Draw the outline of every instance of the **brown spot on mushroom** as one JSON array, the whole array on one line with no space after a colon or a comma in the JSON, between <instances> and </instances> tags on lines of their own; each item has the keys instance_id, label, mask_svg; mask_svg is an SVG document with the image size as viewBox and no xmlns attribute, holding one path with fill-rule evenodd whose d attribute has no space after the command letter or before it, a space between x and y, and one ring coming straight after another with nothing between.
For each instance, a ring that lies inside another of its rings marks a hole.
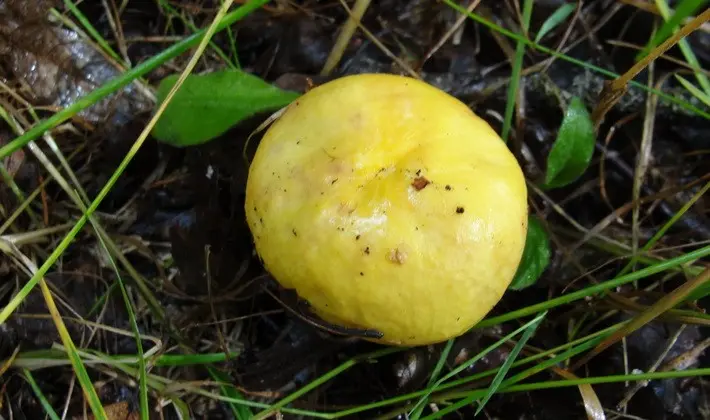
<instances>
[{"instance_id":1,"label":"brown spot on mushroom","mask_svg":"<svg viewBox=\"0 0 710 420\"><path fill-rule=\"evenodd\" d=\"M464 209L464 208L459 206L459 207L456 208L456 213L459 214L463 214L465 210Z\"/></svg>"},{"instance_id":2,"label":"brown spot on mushroom","mask_svg":"<svg viewBox=\"0 0 710 420\"><path fill-rule=\"evenodd\" d=\"M361 113L359 112L355 112L350 119L351 125L352 123L353 128L358 129L362 128L363 122L363 117Z\"/></svg>"},{"instance_id":3,"label":"brown spot on mushroom","mask_svg":"<svg viewBox=\"0 0 710 420\"><path fill-rule=\"evenodd\" d=\"M356 210L355 206L351 203L341 202L338 206L338 213L342 215L348 215L352 214Z\"/></svg>"},{"instance_id":4,"label":"brown spot on mushroom","mask_svg":"<svg viewBox=\"0 0 710 420\"><path fill-rule=\"evenodd\" d=\"M419 191L426 187L430 182L429 180L424 177L418 176L420 177L415 178L412 183L411 185L418 191Z\"/></svg>"},{"instance_id":5,"label":"brown spot on mushroom","mask_svg":"<svg viewBox=\"0 0 710 420\"><path fill-rule=\"evenodd\" d=\"M400 248L396 248L392 250L391 249L387 256L388 260L394 263L399 264L404 264L407 258L407 254L399 249Z\"/></svg>"}]
</instances>

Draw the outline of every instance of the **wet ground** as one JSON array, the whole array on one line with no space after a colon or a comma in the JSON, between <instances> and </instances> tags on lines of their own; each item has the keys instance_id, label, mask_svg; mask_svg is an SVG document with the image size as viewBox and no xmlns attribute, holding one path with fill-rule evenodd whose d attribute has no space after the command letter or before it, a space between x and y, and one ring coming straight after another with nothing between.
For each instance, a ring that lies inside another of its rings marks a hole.
<instances>
[{"instance_id":1,"label":"wet ground","mask_svg":"<svg viewBox=\"0 0 710 420\"><path fill-rule=\"evenodd\" d=\"M131 289L138 304L138 323L144 333L161 339L164 350L179 345L199 353L240 351L238 358L217 365L251 400L272 403L350 358L381 347L374 344L331 336L292 316L266 290L275 290L255 257L243 210L246 170L241 155L246 138L263 120L262 114L236 126L214 142L183 150L148 140L99 209L104 224L158 300L166 318L161 321ZM569 219L589 229L632 200L634 169L642 136L647 96L634 88L611 110L601 128L593 164L582 179L545 197L531 193L531 208L552 229L553 261L535 287L507 294L493 312L499 315L613 277L626 264L621 251L589 241L567 258L564 252L583 237ZM364 19L365 26L400 59L429 82L461 98L500 132L510 69L508 54L515 49L515 42L469 21L440 47L435 47L459 16L441 1L373 1ZM0 59L3 82L37 108L43 118L120 73L103 56L69 29L59 30L46 20L52 1L0 1ZM269 81L298 91L328 79L318 76L332 46L335 32L347 16L338 2L274 2L233 26L240 67ZM641 195L651 195L675 186L679 189L643 206L639 235L643 244L706 182L710 160L710 121L665 101L658 101L651 164ZM83 113L54 134L90 198L96 196L151 116L151 91L134 86ZM533 69L521 82L525 92L524 123L514 129L513 144L529 179L539 179L563 113L557 95L579 95L591 110L605 78L578 65L558 59ZM154 1L83 2L78 6L100 34L135 65L149 58L189 31L182 17L198 27L207 27L216 10L215 2L167 2L176 14L171 16ZM624 44L644 45L654 22L650 14L623 2L600 1L585 3L574 26L560 26L542 41L577 59L619 73L630 67L635 51ZM335 411L422 389L443 345L386 355L373 363L361 363L293 403L293 407L319 411ZM98 312L94 305L116 280L111 266L100 256L94 235L81 233L46 278L67 303L61 312L127 331L131 330L120 293L112 293ZM680 324L656 320L597 357L584 369L584 376L613 375L651 367L668 347L662 362L696 351L709 338L706 326L687 325L677 334ZM708 419L708 384L702 377L653 381L630 398L625 418L664 419ZM578 389L568 388L494 395L484 411L486 418L555 419L586 418ZM21 352L47 348L60 341L51 320L33 315L48 313L42 296L36 290L1 329L0 347L7 358L18 346ZM656 255L668 257L702 247L710 238L710 201L702 197L663 238ZM553 310L528 344L547 349L566 343L570 319L602 317L610 308L607 301L569 304ZM58 186L50 182L32 206L40 220L21 215L14 224L19 232L75 221L77 210ZM357 33L333 76L365 72L407 72L364 35ZM27 382L12 370L3 376L2 411L3 418L40 419L44 413ZM134 338L104 330L89 337L86 325L68 323L76 343L111 354L136 354ZM61 412L72 376L69 366L35 370L36 381L55 408ZM41 164L27 151L13 154L5 163L24 192L34 190L47 175ZM137 408L137 392L131 382L90 369L105 403L126 402ZM449 357L452 366L518 326L506 326L474 332L459 339ZM483 1L475 11L505 28L518 31L512 2ZM233 418L227 406L202 397L186 397L196 418ZM9 259L0 259L3 306L25 278ZM613 411L627 392L624 382L593 387L605 408ZM631 239L631 215L628 211L602 231L606 237L627 245ZM154 368L153 373L184 381L210 378L203 367ZM704 69L710 63L710 33L701 30L687 38ZM153 84L185 67L187 54L149 73L145 83ZM500 366L511 348L500 348L462 374L469 374ZM562 1L536 1L531 28L538 28ZM359 414L350 418L396 417L404 410L396 405ZM6 183L0 185L0 204L9 213L19 205ZM225 63L211 51L195 71L223 68ZM678 85L669 82L664 90L701 108L700 104ZM641 288L663 278L665 291L677 286L680 278L656 275L638 284ZM33 250L42 261L62 237L60 233ZM710 354L697 351L687 367L708 367ZM524 68L545 62L549 56L528 50ZM618 312L592 328L599 329L629 317L634 312ZM656 75L676 69L678 64L662 58L653 69ZM213 41L229 54L232 47L227 32L220 32ZM71 416L83 412L78 388L68 406ZM15 137L9 126L0 123L0 147ZM105 5L121 9L118 33ZM560 379L548 370L527 380L531 382ZM3 89L3 105L23 106ZM472 418L473 405L448 418ZM658 297L648 292L640 301L649 305ZM668 55L682 60L682 54L675 48ZM632 289L617 290L628 297ZM166 409L164 419L175 415Z\"/></svg>"}]
</instances>

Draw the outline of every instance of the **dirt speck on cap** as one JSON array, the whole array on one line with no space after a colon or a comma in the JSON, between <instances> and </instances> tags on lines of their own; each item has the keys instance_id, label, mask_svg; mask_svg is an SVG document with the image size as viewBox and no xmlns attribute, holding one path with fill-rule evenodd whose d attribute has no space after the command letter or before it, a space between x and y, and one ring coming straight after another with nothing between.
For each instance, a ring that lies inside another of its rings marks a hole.
<instances>
[{"instance_id":1,"label":"dirt speck on cap","mask_svg":"<svg viewBox=\"0 0 710 420\"><path fill-rule=\"evenodd\" d=\"M420 176L416 178L415 178L412 183L411 185L418 191L424 189L429 183L430 185L430 181L424 177Z\"/></svg>"}]
</instances>

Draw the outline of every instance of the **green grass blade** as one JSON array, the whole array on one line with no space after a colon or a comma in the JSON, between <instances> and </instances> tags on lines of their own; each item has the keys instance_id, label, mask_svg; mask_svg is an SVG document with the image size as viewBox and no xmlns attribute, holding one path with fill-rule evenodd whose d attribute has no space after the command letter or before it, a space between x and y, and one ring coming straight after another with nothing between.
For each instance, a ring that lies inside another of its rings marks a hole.
<instances>
[{"instance_id":1,"label":"green grass blade","mask_svg":"<svg viewBox=\"0 0 710 420\"><path fill-rule=\"evenodd\" d=\"M219 387L222 394L226 397L237 400L243 400L244 398L235 387L231 385L232 379L227 375L219 371L211 366L207 366L208 371L213 378L220 383ZM227 402L228 403L233 414L237 420L249 420L253 418L253 413L248 406L231 401Z\"/></svg>"},{"instance_id":2,"label":"green grass blade","mask_svg":"<svg viewBox=\"0 0 710 420\"><path fill-rule=\"evenodd\" d=\"M503 392L511 386L521 381L526 378L543 371L548 368L570 359L570 358L587 350L592 348L602 340L605 336L600 336L572 348L551 358L541 362L536 365L521 372L509 378L502 383L499 388L499 392ZM440 417L470 404L474 401L485 396L488 390L475 390L477 391L456 392L439 396L448 399L461 398L463 399L440 410L436 413L436 417L430 416L423 420L428 420Z\"/></svg>"},{"instance_id":3,"label":"green grass blade","mask_svg":"<svg viewBox=\"0 0 710 420\"><path fill-rule=\"evenodd\" d=\"M565 3L552 13L543 23L535 38L535 43L539 43L545 35L551 31L565 21L570 14L575 10L576 6L572 3Z\"/></svg>"},{"instance_id":4,"label":"green grass blade","mask_svg":"<svg viewBox=\"0 0 710 420\"><path fill-rule=\"evenodd\" d=\"M479 353L462 363L446 375L434 383L430 383L428 388L423 392L425 392L412 410L413 411L418 407L422 407L431 394L439 390L443 389L453 385L442 386L445 382L467 369L477 362L492 351L501 346L508 341L527 330L533 325L537 325L545 313L541 313L536 317L526 323L479 352ZM488 375L476 374L475 377L484 377ZM466 382L455 381L457 385ZM491 370L488 372L492 374L496 370Z\"/></svg>"},{"instance_id":5,"label":"green grass blade","mask_svg":"<svg viewBox=\"0 0 710 420\"><path fill-rule=\"evenodd\" d=\"M210 26L206 32L194 35L181 43L166 51L145 62L144 66L139 66L127 72L123 76L100 88L36 126L0 149L0 158L22 146L47 130L69 118L76 112L90 105L112 91L109 87L115 89L128 83L142 72L137 69L142 69L143 73L148 71L145 64L150 62L154 67L192 45L188 40L209 40L217 28L225 26L226 15L217 26ZM149 125L129 151L117 169L79 220L53 251L35 274L10 301L0 312L0 324L4 323L10 315L21 303L69 245L107 195L146 139L151 127ZM230 22L234 22L244 17L269 0L252 0L230 14ZM204 42L200 42L197 53L204 50Z\"/></svg>"},{"instance_id":6,"label":"green grass blade","mask_svg":"<svg viewBox=\"0 0 710 420\"><path fill-rule=\"evenodd\" d=\"M236 43L236 38L231 29L231 27L227 27L227 32L228 38L230 42L230 47L232 55L234 58L234 67L239 70L242 68L240 62L239 63L238 51Z\"/></svg>"},{"instance_id":7,"label":"green grass blade","mask_svg":"<svg viewBox=\"0 0 710 420\"><path fill-rule=\"evenodd\" d=\"M24 146L30 141L35 139L47 131L63 123L81 111L93 105L113 93L124 87L136 79L144 75L171 59L176 57L192 48L201 41L209 29L203 29L177 43L105 84L89 93L72 104L34 126L24 134L16 138L4 146L0 148L0 159L6 157L11 153ZM218 25L216 29L221 30L238 21L265 4L270 0L251 0L225 16Z\"/></svg>"},{"instance_id":8,"label":"green grass blade","mask_svg":"<svg viewBox=\"0 0 710 420\"><path fill-rule=\"evenodd\" d=\"M61 340L65 347L78 381L83 389L84 395L96 420L107 420L107 416L104 410L103 405L98 396L91 380L78 352L55 304L48 286L41 276L39 278L40 288Z\"/></svg>"},{"instance_id":9,"label":"green grass blade","mask_svg":"<svg viewBox=\"0 0 710 420\"><path fill-rule=\"evenodd\" d=\"M150 409L148 403L147 368L145 360L145 354L143 349L141 336L131 302L127 292L118 267L111 255L102 235L97 235L105 254L105 256L109 261L116 275L116 279L122 294L132 331L135 338L138 355L139 385L139 403L141 420L149 420ZM101 231L95 226L96 232ZM92 224L94 223L92 218Z\"/></svg>"},{"instance_id":10,"label":"green grass blade","mask_svg":"<svg viewBox=\"0 0 710 420\"><path fill-rule=\"evenodd\" d=\"M88 374L70 334L58 309L48 285L44 280L43 276L39 276L38 281L40 290L51 319L54 324L60 339L63 344L76 376L93 415L96 420L104 420L107 418L101 402L97 394L92 381ZM22 272L33 273L33 278L37 277L38 269L34 263L17 248L15 244L4 239L0 238L0 250L15 259L17 263L23 265Z\"/></svg>"},{"instance_id":11,"label":"green grass blade","mask_svg":"<svg viewBox=\"0 0 710 420\"><path fill-rule=\"evenodd\" d=\"M482 328L492 326L504 322L530 315L581 299L594 294L612 289L617 287L670 269L681 265L710 255L710 245L704 247L665 261L658 263L637 271L573 292L536 304L479 322L475 328Z\"/></svg>"},{"instance_id":12,"label":"green grass blade","mask_svg":"<svg viewBox=\"0 0 710 420\"><path fill-rule=\"evenodd\" d=\"M239 352L234 352L229 354L223 353L197 354L195 355L159 355L153 364L155 366L188 366L218 363L224 362L229 358L234 358L239 356Z\"/></svg>"},{"instance_id":13,"label":"green grass blade","mask_svg":"<svg viewBox=\"0 0 710 420\"><path fill-rule=\"evenodd\" d=\"M585 364L591 359L623 338L628 336L642 327L655 319L663 313L674 307L684 300L694 291L700 287L710 282L710 267L706 271L695 278L686 282L672 291L666 294L646 310L633 317L624 327L617 331L601 343L593 350L583 358L575 363L576 364L570 369L575 370Z\"/></svg>"},{"instance_id":14,"label":"green grass blade","mask_svg":"<svg viewBox=\"0 0 710 420\"><path fill-rule=\"evenodd\" d=\"M178 416L180 416L182 420L187 420L191 419L190 411L188 405L183 401L176 397L174 397L169 399L173 405Z\"/></svg>"},{"instance_id":15,"label":"green grass blade","mask_svg":"<svg viewBox=\"0 0 710 420\"><path fill-rule=\"evenodd\" d=\"M705 1L691 0L683 0L679 5L675 15L679 15L679 20L678 24L671 24L671 32L674 33L678 30L678 25L682 20L691 15L695 8L700 6ZM699 62L686 39L682 39L677 43L687 62L692 66L700 68ZM667 24L671 21L670 9L666 0L655 0L656 5ZM705 93L710 95L710 81L704 73L700 72L694 72L695 76Z\"/></svg>"},{"instance_id":16,"label":"green grass blade","mask_svg":"<svg viewBox=\"0 0 710 420\"><path fill-rule=\"evenodd\" d=\"M525 331L521 339L516 344L511 352L506 359L503 365L499 370L488 389L488 392L479 405L476 411L475 415L479 414L489 400L498 389L516 358L524 346L534 333L546 314L546 311L534 321Z\"/></svg>"},{"instance_id":17,"label":"green grass blade","mask_svg":"<svg viewBox=\"0 0 710 420\"><path fill-rule=\"evenodd\" d=\"M512 70L511 78L507 94L507 99L505 111L504 120L501 137L507 143L512 124L513 115L517 98L518 90L525 51L525 44L522 40L518 40ZM523 28L522 34L523 39L528 32L534 0L525 0L523 10L522 26Z\"/></svg>"},{"instance_id":18,"label":"green grass blade","mask_svg":"<svg viewBox=\"0 0 710 420\"><path fill-rule=\"evenodd\" d=\"M450 388L459 387L467 384L496 374L499 369L491 369L461 378L445 382L479 360L479 355L484 355L521 333L537 320L535 318L493 344L471 359L455 369L440 380L434 390L427 389L401 395L384 400L339 411L332 414L332 418L338 418L350 416L367 411L410 401L416 398L427 397L434 392L440 392ZM554 356L564 351L572 349L573 353L564 353L573 355L578 354L593 347L603 339L627 323L621 322L583 337L515 362L512 367L517 367L535 362L550 356L556 357L554 364L562 363L566 359ZM440 400L448 398L451 394L439 394L435 399ZM475 399L479 399L485 395L486 390L482 390ZM456 398L462 398L469 394L461 396L460 392L456 394ZM502 387L500 392L505 392Z\"/></svg>"},{"instance_id":19,"label":"green grass blade","mask_svg":"<svg viewBox=\"0 0 710 420\"><path fill-rule=\"evenodd\" d=\"M710 95L707 94L699 89L694 85L686 79L679 75L675 75L676 78L691 94L710 107Z\"/></svg>"},{"instance_id":20,"label":"green grass blade","mask_svg":"<svg viewBox=\"0 0 710 420\"><path fill-rule=\"evenodd\" d=\"M678 370L658 372L652 372L640 374L614 375L560 380L530 383L510 386L500 390L501 393L524 392L528 392L546 389L554 389L566 387L575 387L581 385L587 385L617 383L637 381L647 381L680 378L695 378L705 376L710 376L710 368L699 368L697 369ZM466 392L447 394L445 398L461 397L465 396L474 400L484 395L487 390L475 390ZM446 407L447 413L453 411Z\"/></svg>"},{"instance_id":21,"label":"green grass blade","mask_svg":"<svg viewBox=\"0 0 710 420\"><path fill-rule=\"evenodd\" d=\"M119 54L114 51L108 43L95 28L88 19L77 7L71 0L64 0L64 4L67 8L83 26L86 31L104 51L120 64L125 65L126 64Z\"/></svg>"},{"instance_id":22,"label":"green grass blade","mask_svg":"<svg viewBox=\"0 0 710 420\"><path fill-rule=\"evenodd\" d=\"M707 192L710 187L710 182L707 182L704 187L682 206L680 210L672 216L646 243L618 274L617 277L626 274L638 261L640 256L650 250L679 219Z\"/></svg>"},{"instance_id":23,"label":"green grass blade","mask_svg":"<svg viewBox=\"0 0 710 420\"><path fill-rule=\"evenodd\" d=\"M165 0L159 0L158 3L160 8L167 18L168 20L177 19L187 28L193 31L198 31L197 26L191 21L193 20L187 18ZM224 62L230 69L238 70L239 66L232 63L226 54L214 41L210 41L209 46ZM226 30L231 33L231 29L227 25Z\"/></svg>"},{"instance_id":24,"label":"green grass blade","mask_svg":"<svg viewBox=\"0 0 710 420\"><path fill-rule=\"evenodd\" d=\"M383 356L401 350L398 348L385 348L385 349L367 354L359 357L350 359L337 367L319 377L307 385L294 392L288 396L282 399L268 408L254 415L253 420L262 420L270 417L276 412L292 402L352 367L362 360Z\"/></svg>"},{"instance_id":25,"label":"green grass blade","mask_svg":"<svg viewBox=\"0 0 710 420\"><path fill-rule=\"evenodd\" d=\"M636 381L645 381L669 379L680 378L697 378L705 376L710 376L710 368L699 368L695 369L651 372L639 374L613 375L598 377L592 377L554 381L550 381L518 385L507 388L504 392L517 392L577 386L587 384L592 385L596 384L617 383Z\"/></svg>"},{"instance_id":26,"label":"green grass blade","mask_svg":"<svg viewBox=\"0 0 710 420\"><path fill-rule=\"evenodd\" d=\"M449 355L455 341L454 339L447 340L447 342L431 375L427 384L428 387L434 387ZM410 412L408 418L411 420L417 420L420 418L427 401L427 397L424 395Z\"/></svg>"},{"instance_id":27,"label":"green grass blade","mask_svg":"<svg viewBox=\"0 0 710 420\"><path fill-rule=\"evenodd\" d=\"M556 51L533 42L522 36L506 29L474 13L469 12L464 8L457 4L452 0L441 0L453 9L465 14L473 20L497 32L510 38L524 43L528 46L542 52L600 74L610 78L618 78L620 75L616 73ZM661 91L657 89L651 88L642 83L630 80L629 85L641 90L657 95L665 101L676 104L683 108L707 119L710 119L710 113L704 111L685 101Z\"/></svg>"},{"instance_id":28,"label":"green grass blade","mask_svg":"<svg viewBox=\"0 0 710 420\"><path fill-rule=\"evenodd\" d=\"M15 358L12 364L14 367L25 368L36 368L65 365L69 363L65 352L54 349L36 350L22 352ZM221 363L228 360L227 354L223 353L207 353L205 354L169 355L162 355L158 354L150 360L153 366L167 367L207 365L217 363ZM113 363L121 363L129 366L138 365L138 359L134 354L123 355L102 355L108 364ZM237 357L239 353L229 353L229 358ZM43 365L38 361L50 361L53 363Z\"/></svg>"},{"instance_id":29,"label":"green grass blade","mask_svg":"<svg viewBox=\"0 0 710 420\"><path fill-rule=\"evenodd\" d=\"M654 48L659 45L672 35L675 29L681 25L684 19L692 16L707 0L682 0L677 6L673 15L670 19L665 19L664 23L655 33L645 48L641 51L637 57L637 61L645 56ZM666 15L670 12L666 7Z\"/></svg>"},{"instance_id":30,"label":"green grass blade","mask_svg":"<svg viewBox=\"0 0 710 420\"><path fill-rule=\"evenodd\" d=\"M53 420L61 420L61 418L56 412L51 405L42 392L41 388L38 385L34 379L30 371L26 369L23 369L23 375L35 394L40 403L48 417Z\"/></svg>"}]
</instances>

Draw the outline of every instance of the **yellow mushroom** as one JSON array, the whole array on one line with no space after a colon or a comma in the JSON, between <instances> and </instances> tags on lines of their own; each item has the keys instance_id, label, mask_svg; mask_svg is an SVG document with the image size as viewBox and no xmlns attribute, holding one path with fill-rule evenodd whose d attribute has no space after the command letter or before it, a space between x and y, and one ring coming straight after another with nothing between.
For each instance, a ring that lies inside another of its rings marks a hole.
<instances>
[{"instance_id":1,"label":"yellow mushroom","mask_svg":"<svg viewBox=\"0 0 710 420\"><path fill-rule=\"evenodd\" d=\"M375 329L384 335L374 341L387 344L412 346L440 342L458 336L472 327L496 305L512 280L522 256L527 230L527 191L524 176L516 159L493 129L456 98L424 82L398 75L365 74L344 77L314 88L289 105L263 136L249 170L245 209L257 252L270 274L285 288L294 289L321 319L346 328Z\"/></svg>"}]
</instances>

